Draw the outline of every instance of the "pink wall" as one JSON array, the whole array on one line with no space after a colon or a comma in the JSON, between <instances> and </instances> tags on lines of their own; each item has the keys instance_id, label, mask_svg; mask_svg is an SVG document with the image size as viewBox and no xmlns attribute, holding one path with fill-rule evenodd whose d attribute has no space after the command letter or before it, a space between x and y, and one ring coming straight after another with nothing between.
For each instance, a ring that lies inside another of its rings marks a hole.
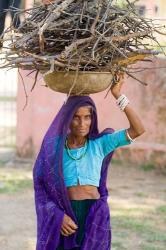
<instances>
[{"instance_id":1,"label":"pink wall","mask_svg":"<svg viewBox=\"0 0 166 250\"><path fill-rule=\"evenodd\" d=\"M33 84L33 76L29 77L26 77L27 72L22 71L22 75L24 79L25 86L26 86L29 97L28 98L28 103L25 109L23 110L26 100L24 91L23 86L21 80L19 80L18 93L18 98L17 113L18 111L17 120L17 145L18 153L23 156L28 156L35 152L39 149L41 142L43 136L52 120L58 109L62 104L65 96L63 94L55 93L49 89L40 85L45 83L41 81L38 82L34 90L31 93L30 90Z\"/></svg>"},{"instance_id":2,"label":"pink wall","mask_svg":"<svg viewBox=\"0 0 166 250\"><path fill-rule=\"evenodd\" d=\"M131 150L135 148L147 149L152 151L162 149L160 152L165 154L166 149L165 145L166 139L165 127L166 117L165 109L166 105L166 73L164 68L162 69L154 69L135 74L135 76L150 84L146 87L131 79L126 79L123 90L130 100L132 106L141 118L146 128L146 133L138 139L136 143L131 148ZM43 136L51 122L66 98L66 95L55 92L43 86L44 84L40 78L34 90L30 94L30 89L33 84L33 76L26 76L25 70L22 74L26 88L29 94L28 100L28 104L24 111L22 110L25 103L25 96L22 83L19 81L18 92L18 103L17 107L18 115L17 138L17 151L20 156L29 156L38 152ZM100 92L102 93L92 95L98 110L99 122L100 131L106 127L112 127L115 129L127 128L129 124L125 115L119 110L111 93L104 99L106 92ZM166 67L166 61L162 60L157 60L154 64L151 63L144 66L153 67Z\"/></svg>"},{"instance_id":3,"label":"pink wall","mask_svg":"<svg viewBox=\"0 0 166 250\"><path fill-rule=\"evenodd\" d=\"M36 86L32 93L29 93L28 104L23 112L23 108L26 100L24 92L23 87L20 80L18 88L18 103L17 108L18 112L17 141L17 147L19 155L30 155L34 150L34 152L38 151L42 138L48 127L51 122L62 105L66 97L66 95L55 92L41 85L45 85L41 79ZM91 96L94 100L96 104L98 110L99 120L99 127L101 130L107 127L113 127L118 129L128 125L125 115L121 113L115 104L115 100L111 94L105 99L106 92L102 92ZM33 77L25 77L26 73L22 71L22 75L24 78L24 82L28 92L33 84Z\"/></svg>"}]
</instances>

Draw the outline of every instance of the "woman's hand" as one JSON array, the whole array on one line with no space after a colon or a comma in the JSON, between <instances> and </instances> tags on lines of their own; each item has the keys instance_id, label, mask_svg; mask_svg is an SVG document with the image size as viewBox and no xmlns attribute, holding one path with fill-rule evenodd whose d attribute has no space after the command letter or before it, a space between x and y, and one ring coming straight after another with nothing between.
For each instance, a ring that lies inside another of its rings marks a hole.
<instances>
[{"instance_id":1,"label":"woman's hand","mask_svg":"<svg viewBox=\"0 0 166 250\"><path fill-rule=\"evenodd\" d=\"M119 81L111 87L111 91L113 96L117 99L118 99L118 98L121 94L121 89L124 82L123 80L123 76L122 74L119 78Z\"/></svg>"},{"instance_id":2,"label":"woman's hand","mask_svg":"<svg viewBox=\"0 0 166 250\"><path fill-rule=\"evenodd\" d=\"M61 234L65 236L68 236L74 233L75 233L78 228L78 227L75 223L69 216L65 214L64 216L62 225L61 230Z\"/></svg>"}]
</instances>

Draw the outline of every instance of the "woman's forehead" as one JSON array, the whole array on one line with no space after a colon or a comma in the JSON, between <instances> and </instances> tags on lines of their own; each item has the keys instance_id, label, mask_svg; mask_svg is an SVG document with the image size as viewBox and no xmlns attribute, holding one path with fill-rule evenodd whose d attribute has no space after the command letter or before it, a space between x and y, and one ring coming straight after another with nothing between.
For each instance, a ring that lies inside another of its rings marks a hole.
<instances>
[{"instance_id":1,"label":"woman's forehead","mask_svg":"<svg viewBox=\"0 0 166 250\"><path fill-rule=\"evenodd\" d=\"M83 107L79 107L75 113L75 115L78 114L76 115L81 114L90 114L92 110L92 107L90 106L81 106Z\"/></svg>"}]
</instances>

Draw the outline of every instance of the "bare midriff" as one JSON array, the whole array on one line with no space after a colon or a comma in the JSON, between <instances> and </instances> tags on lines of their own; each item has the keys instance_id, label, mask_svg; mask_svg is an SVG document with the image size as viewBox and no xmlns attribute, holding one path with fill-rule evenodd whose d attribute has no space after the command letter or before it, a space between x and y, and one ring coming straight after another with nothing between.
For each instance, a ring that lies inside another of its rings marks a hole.
<instances>
[{"instance_id":1,"label":"bare midriff","mask_svg":"<svg viewBox=\"0 0 166 250\"><path fill-rule=\"evenodd\" d=\"M100 197L100 195L98 191L98 188L94 186L90 185L79 185L79 184L76 186L72 186L67 188L68 194L70 200L76 200L93 199L99 199Z\"/></svg>"}]
</instances>

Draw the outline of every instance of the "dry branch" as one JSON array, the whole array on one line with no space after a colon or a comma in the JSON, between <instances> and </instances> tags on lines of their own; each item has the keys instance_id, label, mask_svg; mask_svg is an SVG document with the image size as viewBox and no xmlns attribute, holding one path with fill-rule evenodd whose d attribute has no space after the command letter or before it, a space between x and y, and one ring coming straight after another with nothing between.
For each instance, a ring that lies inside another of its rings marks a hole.
<instances>
[{"instance_id":1,"label":"dry branch","mask_svg":"<svg viewBox=\"0 0 166 250\"><path fill-rule=\"evenodd\" d=\"M17 30L12 26L6 30L6 34L11 37L11 42L8 50L5 55L6 60L6 64L0 67L16 67L27 70L27 69L45 72L50 72L51 70L60 71L66 71L73 70L77 72L82 71L110 71L114 75L113 79L117 79L120 72L128 72L128 66L151 55L156 55L158 52L149 49L149 45L151 40L159 44L154 35L155 32L161 33L161 27L155 25L151 19L146 19L138 14L134 4L126 0L126 6L121 8L113 4L111 0L56 0L48 5L40 5L25 11L21 10L20 13L26 14L26 19Z\"/></svg>"}]
</instances>

